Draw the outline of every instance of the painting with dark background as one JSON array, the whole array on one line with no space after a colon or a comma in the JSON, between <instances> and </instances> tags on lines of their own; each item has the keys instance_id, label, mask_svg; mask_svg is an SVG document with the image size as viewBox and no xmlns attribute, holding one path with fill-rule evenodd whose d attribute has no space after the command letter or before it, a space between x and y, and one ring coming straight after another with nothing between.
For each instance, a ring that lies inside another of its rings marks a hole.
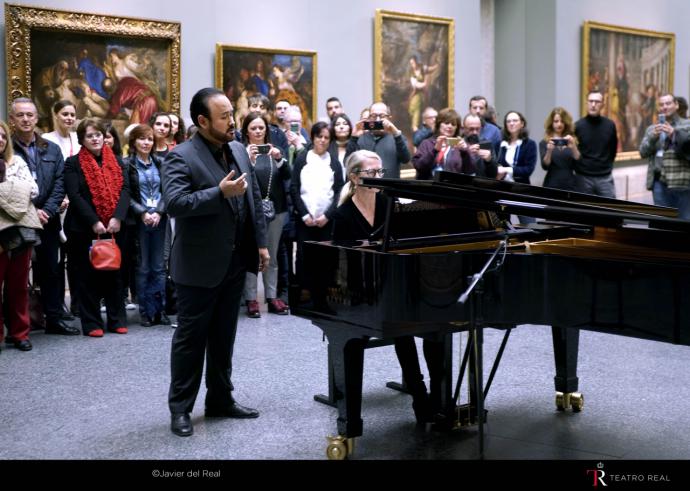
<instances>
[{"instance_id":1,"label":"painting with dark background","mask_svg":"<svg viewBox=\"0 0 690 491\"><path fill-rule=\"evenodd\" d=\"M453 83L454 77L454 20L377 10L375 40L375 78L374 91L376 100L382 100L389 105L394 123L404 134L411 146L412 135L422 122L421 114L425 107L430 106L438 110L454 105Z\"/></svg>"},{"instance_id":2,"label":"painting with dark background","mask_svg":"<svg viewBox=\"0 0 690 491\"><path fill-rule=\"evenodd\" d=\"M247 97L256 94L262 94L268 97L273 106L277 100L285 99L292 105L300 106L303 126L309 128L316 117L316 52L277 50L221 45L216 47L216 86L222 89L231 101L235 110L236 126L240 127L243 119L248 112Z\"/></svg>"},{"instance_id":3,"label":"painting with dark background","mask_svg":"<svg viewBox=\"0 0 690 491\"><path fill-rule=\"evenodd\" d=\"M637 158L639 146L646 128L657 121L658 112L657 99L661 94L673 91L674 57L675 35L670 33L661 33L595 23L586 22L583 30L584 44L583 54L582 115L586 114L586 95L593 90L600 91L604 97L603 115L613 120L617 129L619 159Z\"/></svg>"}]
</instances>

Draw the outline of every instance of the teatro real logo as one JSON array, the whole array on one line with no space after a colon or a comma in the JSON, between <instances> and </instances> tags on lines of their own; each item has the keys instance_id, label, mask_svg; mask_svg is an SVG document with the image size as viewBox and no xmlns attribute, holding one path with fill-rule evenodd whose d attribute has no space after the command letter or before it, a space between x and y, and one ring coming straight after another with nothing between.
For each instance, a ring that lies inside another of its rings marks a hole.
<instances>
[{"instance_id":1,"label":"teatro real logo","mask_svg":"<svg viewBox=\"0 0 690 491\"><path fill-rule=\"evenodd\" d=\"M596 465L597 469L587 469L585 473L589 476L590 474L593 478L593 482L592 487L598 487L600 483L603 486L608 486L604 480L606 474L604 470L603 471L604 465L601 461Z\"/></svg>"}]
</instances>

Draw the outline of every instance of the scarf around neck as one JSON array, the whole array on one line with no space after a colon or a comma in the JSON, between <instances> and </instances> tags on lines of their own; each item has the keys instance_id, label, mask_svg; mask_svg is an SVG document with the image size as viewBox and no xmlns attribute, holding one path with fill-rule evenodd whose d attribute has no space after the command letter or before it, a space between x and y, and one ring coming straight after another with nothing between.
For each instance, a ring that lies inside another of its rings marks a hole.
<instances>
[{"instance_id":1,"label":"scarf around neck","mask_svg":"<svg viewBox=\"0 0 690 491\"><path fill-rule=\"evenodd\" d=\"M94 155L84 147L80 149L78 156L79 162L90 192L99 218L106 227L108 223L113 216L119 200L123 182L123 173L115 155L108 146L104 145L102 149L102 166L98 165Z\"/></svg>"}]
</instances>

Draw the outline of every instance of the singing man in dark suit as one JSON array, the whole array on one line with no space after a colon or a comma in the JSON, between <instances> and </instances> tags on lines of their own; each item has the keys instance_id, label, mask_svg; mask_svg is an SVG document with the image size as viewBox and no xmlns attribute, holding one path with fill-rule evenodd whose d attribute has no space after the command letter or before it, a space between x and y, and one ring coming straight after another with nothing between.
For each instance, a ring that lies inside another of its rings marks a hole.
<instances>
[{"instance_id":1,"label":"singing man in dark suit","mask_svg":"<svg viewBox=\"0 0 690 491\"><path fill-rule=\"evenodd\" d=\"M219 89L205 88L194 94L190 107L191 118L199 131L192 139L175 147L168 155L162 167L163 194L169 215L176 218L174 239L171 252L171 276L177 287L178 301L178 326L172 339L169 407L172 415L170 431L179 436L189 436L194 432L190 416L200 386L205 352L207 365L205 417L256 418L259 411L239 405L232 396L232 357L241 298L246 271L263 271L269 263L266 236L266 226L260 203L260 191L246 151L242 145L233 141L235 132L232 103Z\"/></svg>"}]
</instances>

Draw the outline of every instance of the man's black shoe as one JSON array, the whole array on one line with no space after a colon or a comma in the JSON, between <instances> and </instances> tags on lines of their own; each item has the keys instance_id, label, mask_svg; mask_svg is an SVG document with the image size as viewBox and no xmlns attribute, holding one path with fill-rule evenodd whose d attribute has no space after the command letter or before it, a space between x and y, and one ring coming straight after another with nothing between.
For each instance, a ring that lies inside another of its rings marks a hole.
<instances>
[{"instance_id":1,"label":"man's black shoe","mask_svg":"<svg viewBox=\"0 0 690 491\"><path fill-rule=\"evenodd\" d=\"M245 407L235 402L226 408L219 409L206 407L205 414L206 417L218 417L242 419L259 418L259 413L256 409Z\"/></svg>"},{"instance_id":2,"label":"man's black shoe","mask_svg":"<svg viewBox=\"0 0 690 491\"><path fill-rule=\"evenodd\" d=\"M171 418L171 430L175 435L183 437L190 436L193 434L193 427L189 413L172 413Z\"/></svg>"},{"instance_id":3,"label":"man's black shoe","mask_svg":"<svg viewBox=\"0 0 690 491\"><path fill-rule=\"evenodd\" d=\"M46 334L69 335L80 335L80 330L67 324L61 320L56 322L46 324L45 332Z\"/></svg>"},{"instance_id":4,"label":"man's black shoe","mask_svg":"<svg viewBox=\"0 0 690 491\"><path fill-rule=\"evenodd\" d=\"M143 327L150 327L154 324L150 317L149 317L146 315L141 315L140 318L140 325Z\"/></svg>"},{"instance_id":5,"label":"man's black shoe","mask_svg":"<svg viewBox=\"0 0 690 491\"><path fill-rule=\"evenodd\" d=\"M32 346L31 342L27 339L23 340L17 341L14 342L15 349L16 348L22 351L30 351L32 350Z\"/></svg>"}]
</instances>

